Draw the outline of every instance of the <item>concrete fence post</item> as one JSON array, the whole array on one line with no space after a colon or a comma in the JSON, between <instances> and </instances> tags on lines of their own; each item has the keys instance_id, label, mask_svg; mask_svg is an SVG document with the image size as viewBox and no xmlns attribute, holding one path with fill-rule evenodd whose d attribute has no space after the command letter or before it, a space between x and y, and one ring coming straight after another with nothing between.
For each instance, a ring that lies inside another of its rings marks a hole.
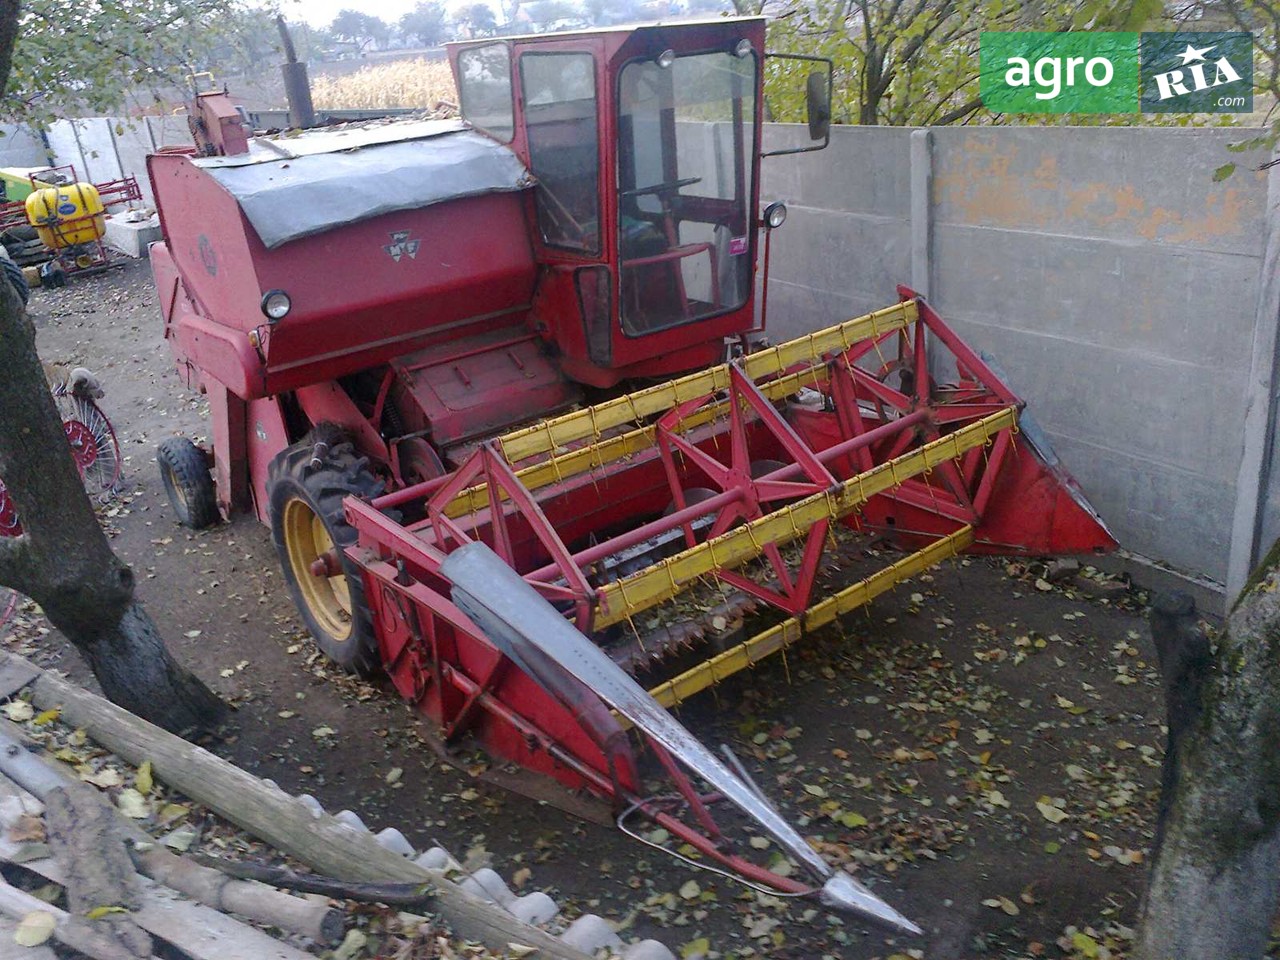
<instances>
[{"instance_id":1,"label":"concrete fence post","mask_svg":"<svg viewBox=\"0 0 1280 960\"><path fill-rule=\"evenodd\" d=\"M910 231L911 253L911 285L916 292L929 298L932 294L932 237L933 233L932 188L933 167L932 148L932 132L928 129L920 129L910 133Z\"/></svg>"},{"instance_id":2,"label":"concrete fence post","mask_svg":"<svg viewBox=\"0 0 1280 960\"><path fill-rule=\"evenodd\" d=\"M1246 385L1245 410L1242 424L1243 448L1236 484L1236 495L1229 551L1226 598L1229 609L1259 557L1261 532L1270 479L1271 451L1275 437L1275 396L1277 376L1278 329L1280 325L1280 168L1272 167L1268 171L1264 251L1253 335L1250 368Z\"/></svg>"}]
</instances>

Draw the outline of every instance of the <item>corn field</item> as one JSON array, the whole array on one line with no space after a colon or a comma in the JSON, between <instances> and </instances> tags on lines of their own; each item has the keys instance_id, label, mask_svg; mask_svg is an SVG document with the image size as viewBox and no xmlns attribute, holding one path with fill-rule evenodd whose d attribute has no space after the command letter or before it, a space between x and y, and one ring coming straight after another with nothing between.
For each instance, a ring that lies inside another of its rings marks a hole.
<instances>
[{"instance_id":1,"label":"corn field","mask_svg":"<svg viewBox=\"0 0 1280 960\"><path fill-rule=\"evenodd\" d=\"M447 62L426 60L421 58L367 66L354 73L343 76L318 76L312 79L312 94L315 107L323 109L360 109L390 107L432 109L441 101L457 103L452 76Z\"/></svg>"}]
</instances>

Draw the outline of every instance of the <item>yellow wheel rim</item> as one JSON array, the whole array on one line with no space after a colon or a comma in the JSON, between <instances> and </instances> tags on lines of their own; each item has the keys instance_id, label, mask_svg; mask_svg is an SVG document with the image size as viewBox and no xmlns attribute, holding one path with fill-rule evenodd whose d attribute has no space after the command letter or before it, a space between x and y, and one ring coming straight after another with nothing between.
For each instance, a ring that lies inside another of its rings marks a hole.
<instances>
[{"instance_id":1,"label":"yellow wheel rim","mask_svg":"<svg viewBox=\"0 0 1280 960\"><path fill-rule=\"evenodd\" d=\"M334 548L334 544L322 520L305 501L295 498L288 501L283 512L283 533L287 554L304 602L315 623L335 640L341 642L348 640L352 633L351 603L349 586L345 575L341 573L335 576L312 575L311 565Z\"/></svg>"}]
</instances>

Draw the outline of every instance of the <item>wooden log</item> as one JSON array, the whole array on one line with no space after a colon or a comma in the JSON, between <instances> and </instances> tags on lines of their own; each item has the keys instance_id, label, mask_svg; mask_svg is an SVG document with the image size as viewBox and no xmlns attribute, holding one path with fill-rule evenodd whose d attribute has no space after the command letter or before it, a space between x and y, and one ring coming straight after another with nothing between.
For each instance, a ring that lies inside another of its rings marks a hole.
<instances>
[{"instance_id":1,"label":"wooden log","mask_svg":"<svg viewBox=\"0 0 1280 960\"><path fill-rule=\"evenodd\" d=\"M0 876L0 912L19 920L33 912L45 912L51 914L55 921L53 938L79 952L97 960L137 960L134 955L125 951L116 943L99 936L76 921L70 914L12 886Z\"/></svg>"},{"instance_id":2,"label":"wooden log","mask_svg":"<svg viewBox=\"0 0 1280 960\"><path fill-rule=\"evenodd\" d=\"M49 847L66 878L64 882L70 915L87 920L96 908L123 908L122 912L107 914L92 923L130 954L139 957L148 957L152 951L151 939L135 922L130 912L139 906L138 877L124 844L124 838L113 811L93 789L83 784L69 784L47 792L41 799L46 804L45 823Z\"/></svg>"},{"instance_id":3,"label":"wooden log","mask_svg":"<svg viewBox=\"0 0 1280 960\"><path fill-rule=\"evenodd\" d=\"M98 696L44 671L31 684L33 703L42 710L60 708L64 722L86 730L91 738L135 766L150 760L154 776L258 838L325 875L344 880L430 882L436 891L435 911L458 936L480 942L499 952L513 944L537 948L543 957L570 960L593 960L588 955L517 919L498 906L471 895L438 871L428 870L378 844L371 834L356 830L327 815L315 815L306 804L232 764L133 715ZM0 655L0 662L25 659L6 652Z\"/></svg>"},{"instance_id":4,"label":"wooden log","mask_svg":"<svg viewBox=\"0 0 1280 960\"><path fill-rule=\"evenodd\" d=\"M313 874L299 874L286 867L271 866L249 861L233 860L197 854L195 858L203 866L226 875L225 880L234 877L243 880L255 880L278 888L300 891L340 899L402 907L416 907L429 906L435 895L430 883L367 883L337 880Z\"/></svg>"},{"instance_id":5,"label":"wooden log","mask_svg":"<svg viewBox=\"0 0 1280 960\"><path fill-rule=\"evenodd\" d=\"M322 944L333 944L341 939L344 929L344 915L321 901L306 900L260 884L233 879L217 871L179 857L154 842L153 838L122 817L117 815L115 822L134 845L133 864L145 875L217 910L229 911L276 928L308 937ZM90 789L65 777L57 770L23 747L21 727L0 719L0 770L40 801L56 796L69 786ZM119 846L120 854L126 854L122 841ZM99 802L104 809L110 805Z\"/></svg>"},{"instance_id":6,"label":"wooden log","mask_svg":"<svg viewBox=\"0 0 1280 960\"><path fill-rule=\"evenodd\" d=\"M174 892L147 878L139 878L140 904L130 915L139 926L153 935L170 943L195 960L314 960L313 956L277 940L258 930L206 906L178 898ZM67 878L60 865L51 857L23 861L21 867L56 883L63 884ZM10 859L20 848L5 837L0 837L0 859ZM111 953L110 957L131 955L124 953Z\"/></svg>"},{"instance_id":7,"label":"wooden log","mask_svg":"<svg viewBox=\"0 0 1280 960\"><path fill-rule=\"evenodd\" d=\"M343 912L329 906L322 900L305 899L259 883L236 879L177 855L157 844L145 849L134 849L134 863L142 874L214 909L225 911L289 932L303 935L322 945L334 945L342 940L345 925Z\"/></svg>"}]
</instances>

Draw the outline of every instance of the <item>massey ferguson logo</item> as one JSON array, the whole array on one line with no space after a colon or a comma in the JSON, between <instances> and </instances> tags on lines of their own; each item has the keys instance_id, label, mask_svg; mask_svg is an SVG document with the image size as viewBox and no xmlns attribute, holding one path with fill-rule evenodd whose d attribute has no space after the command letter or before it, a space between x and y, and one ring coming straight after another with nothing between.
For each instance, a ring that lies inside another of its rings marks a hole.
<instances>
[{"instance_id":1,"label":"massey ferguson logo","mask_svg":"<svg viewBox=\"0 0 1280 960\"><path fill-rule=\"evenodd\" d=\"M1179 68L1155 74L1151 78L1156 86L1158 101L1164 101L1176 96L1183 96L1240 81L1242 76L1231 63L1227 56L1223 55L1212 58L1205 56L1215 49L1216 44L1199 48L1189 44L1176 56L1182 61Z\"/></svg>"},{"instance_id":2,"label":"massey ferguson logo","mask_svg":"<svg viewBox=\"0 0 1280 960\"><path fill-rule=\"evenodd\" d=\"M420 246L420 241L416 239L409 239L411 231L394 231L389 234L392 242L383 248L395 262L400 262L403 256L415 259Z\"/></svg>"}]
</instances>

